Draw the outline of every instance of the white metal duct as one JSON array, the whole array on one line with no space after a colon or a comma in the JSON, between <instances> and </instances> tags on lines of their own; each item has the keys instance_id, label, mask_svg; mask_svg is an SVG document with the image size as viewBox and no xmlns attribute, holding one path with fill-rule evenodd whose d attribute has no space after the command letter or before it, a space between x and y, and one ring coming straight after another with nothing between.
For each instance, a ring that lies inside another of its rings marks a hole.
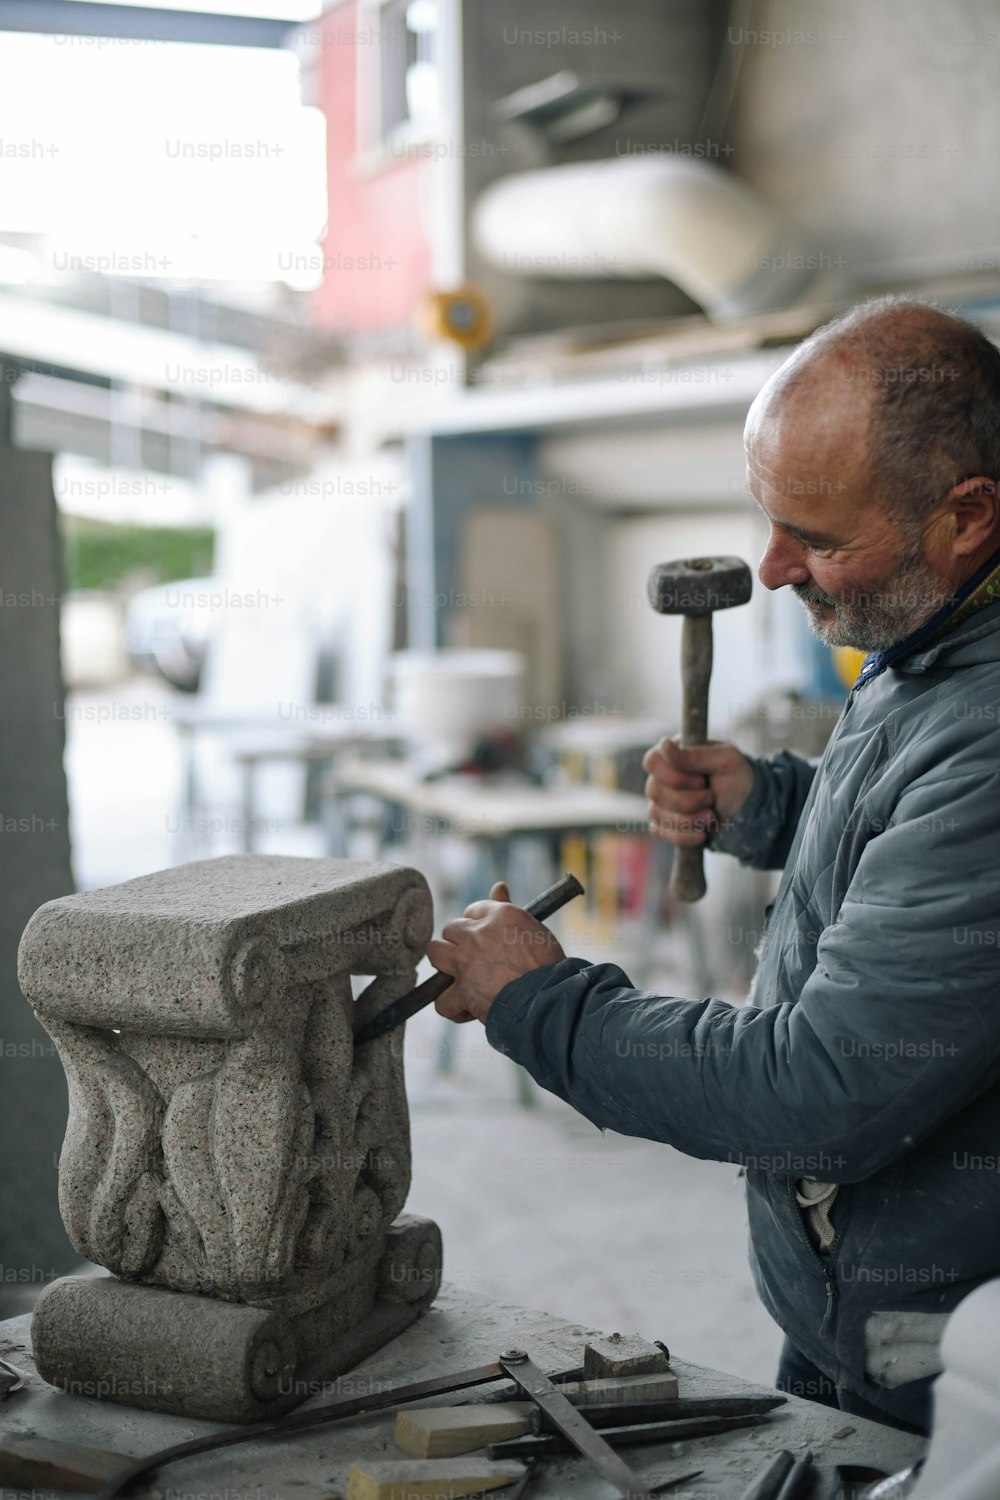
<instances>
[{"instance_id":1,"label":"white metal duct","mask_svg":"<svg viewBox=\"0 0 1000 1500\"><path fill-rule=\"evenodd\" d=\"M474 209L473 231L478 249L489 262L511 276L566 279L646 279L660 275L672 281L720 322L789 304L814 277L816 264L794 232L733 175L705 161L653 152L648 154L514 173L491 184L481 195Z\"/></svg>"}]
</instances>

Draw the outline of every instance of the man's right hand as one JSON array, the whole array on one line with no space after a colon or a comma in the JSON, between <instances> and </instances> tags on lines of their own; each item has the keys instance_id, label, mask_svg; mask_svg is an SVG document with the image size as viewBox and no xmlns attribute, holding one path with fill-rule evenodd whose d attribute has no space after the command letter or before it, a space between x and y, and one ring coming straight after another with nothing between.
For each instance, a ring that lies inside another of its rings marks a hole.
<instances>
[{"instance_id":1,"label":"man's right hand","mask_svg":"<svg viewBox=\"0 0 1000 1500\"><path fill-rule=\"evenodd\" d=\"M723 824L735 816L745 804L753 787L753 771L748 758L732 744L718 741L683 750L675 740L665 738L647 752L642 765L648 774L644 792L649 802L650 832L679 847L700 845Z\"/></svg>"}]
</instances>

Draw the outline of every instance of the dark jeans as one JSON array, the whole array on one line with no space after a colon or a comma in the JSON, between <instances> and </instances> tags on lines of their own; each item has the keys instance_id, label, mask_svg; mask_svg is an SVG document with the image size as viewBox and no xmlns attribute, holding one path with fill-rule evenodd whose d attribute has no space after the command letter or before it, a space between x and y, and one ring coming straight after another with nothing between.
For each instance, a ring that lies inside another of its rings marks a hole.
<instances>
[{"instance_id":1,"label":"dark jeans","mask_svg":"<svg viewBox=\"0 0 1000 1500\"><path fill-rule=\"evenodd\" d=\"M776 1386L781 1391L836 1409L912 1433L918 1433L924 1430L895 1418L861 1397L845 1386L837 1386L802 1354L786 1337L780 1357Z\"/></svg>"}]
</instances>

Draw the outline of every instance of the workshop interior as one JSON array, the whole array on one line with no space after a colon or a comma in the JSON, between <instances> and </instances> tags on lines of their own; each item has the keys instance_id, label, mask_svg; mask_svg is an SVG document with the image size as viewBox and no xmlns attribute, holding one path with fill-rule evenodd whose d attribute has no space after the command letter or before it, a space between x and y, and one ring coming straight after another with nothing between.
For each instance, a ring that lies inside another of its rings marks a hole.
<instances>
[{"instance_id":1,"label":"workshop interior","mask_svg":"<svg viewBox=\"0 0 1000 1500\"><path fill-rule=\"evenodd\" d=\"M751 1160L762 1136L752 1090L727 1103L745 1119L746 1151L698 1151L606 1124L640 1109L619 1087L626 1045L665 1096L703 1060L665 1028L607 1049L591 1089L589 1030L554 1034L582 971L639 999L714 1003L745 1035L775 998L751 994L772 910L815 897L787 871L660 835L650 801L651 747L737 745L748 765L821 767L850 710L906 671L810 627L809 598L757 576L776 516L842 504L839 491L749 488L743 424L816 332L872 298L932 304L1000 345L1000 12L985 0L392 0L0 0L0 1120L0 1495L169 1495L175 1500L456 1500L463 1495L704 1500L997 1500L1000 1495L1000 1251L957 1302L948 1265L876 1260L911 1159L900 1144L853 1275L877 1309L863 1334L886 1391L919 1377L930 1417L919 1423L871 1387L852 1406L831 1368L775 1384L787 1333L760 1299L748 1253L747 1176L779 1182L819 1287L832 1259L802 1185L836 1195L819 1164ZM923 1210L960 1244L989 1223L998 1147L969 1128L950 1161L938 1150ZM515 977L452 1022L447 993L473 993L442 963L490 921ZM942 1006L961 987L947 965L996 962L1000 926L957 927L936 975ZM997 731L997 689L987 677L951 715L968 740ZM979 641L998 593L966 569L958 630ZM961 1107L1000 1087L977 1031ZM977 911L997 882L975 854L962 878ZM846 973L854 955L837 938L819 977ZM874 1055L883 1083L908 1066L904 1048ZM871 1106L870 1139L897 1130L897 1115ZM794 1017L774 1070L794 1067ZM974 791L988 824L989 776Z\"/></svg>"}]
</instances>

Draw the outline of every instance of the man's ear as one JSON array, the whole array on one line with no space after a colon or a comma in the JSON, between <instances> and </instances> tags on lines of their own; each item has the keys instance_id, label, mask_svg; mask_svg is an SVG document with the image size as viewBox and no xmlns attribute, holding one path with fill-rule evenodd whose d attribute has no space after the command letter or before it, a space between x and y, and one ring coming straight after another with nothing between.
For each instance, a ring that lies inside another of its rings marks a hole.
<instances>
[{"instance_id":1,"label":"man's ear","mask_svg":"<svg viewBox=\"0 0 1000 1500\"><path fill-rule=\"evenodd\" d=\"M1000 487L996 480L983 476L976 476L962 481L950 490L943 503L952 518L952 547L955 556L968 556L978 551L1000 531Z\"/></svg>"}]
</instances>

